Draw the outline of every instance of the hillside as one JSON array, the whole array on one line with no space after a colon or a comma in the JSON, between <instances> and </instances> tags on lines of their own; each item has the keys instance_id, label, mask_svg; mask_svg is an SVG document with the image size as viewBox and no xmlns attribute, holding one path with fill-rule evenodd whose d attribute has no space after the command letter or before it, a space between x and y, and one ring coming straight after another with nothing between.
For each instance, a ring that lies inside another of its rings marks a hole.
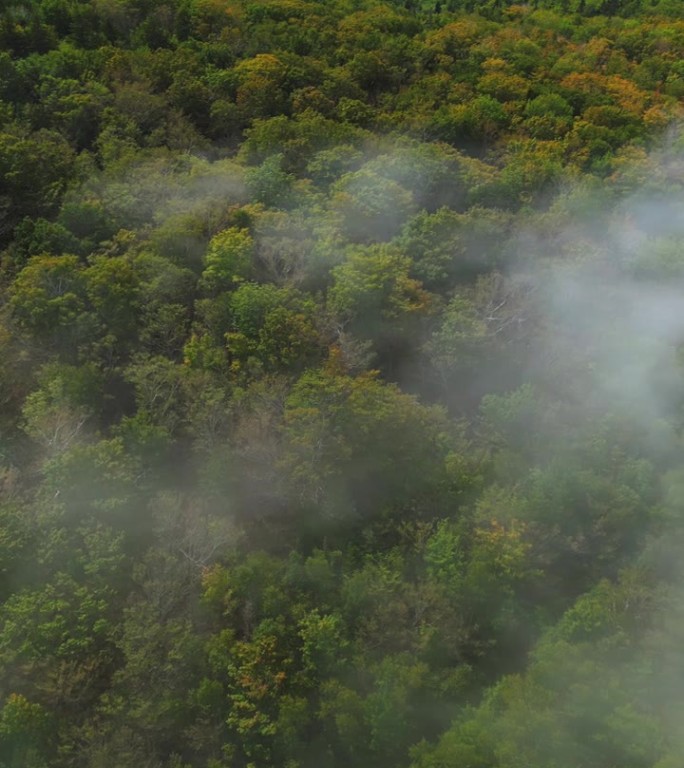
<instances>
[{"instance_id":1,"label":"hillside","mask_svg":"<svg viewBox=\"0 0 684 768\"><path fill-rule=\"evenodd\" d=\"M0 18L0 768L680 768L684 763L684 570L684 131L684 10L678 0L540 0L525 5L493 0L265 0L5 0Z\"/></svg>"}]
</instances>

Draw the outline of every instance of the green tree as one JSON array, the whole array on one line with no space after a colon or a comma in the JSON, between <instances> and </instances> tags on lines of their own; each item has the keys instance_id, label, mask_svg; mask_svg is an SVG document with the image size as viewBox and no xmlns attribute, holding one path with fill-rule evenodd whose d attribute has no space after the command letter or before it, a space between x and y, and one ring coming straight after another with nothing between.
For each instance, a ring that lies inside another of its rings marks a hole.
<instances>
[{"instance_id":1,"label":"green tree","mask_svg":"<svg viewBox=\"0 0 684 768\"><path fill-rule=\"evenodd\" d=\"M40 342L55 344L58 349L73 356L74 346L83 340L87 333L87 302L84 270L77 257L68 255L60 256L39 255L31 258L18 275L12 286L10 304L13 315L19 325Z\"/></svg>"},{"instance_id":2,"label":"green tree","mask_svg":"<svg viewBox=\"0 0 684 768\"><path fill-rule=\"evenodd\" d=\"M215 291L225 290L229 288L235 283L249 278L252 268L254 248L254 243L248 229L233 227L214 236L210 242L205 259L205 269L202 275L202 282L208 290Z\"/></svg>"},{"instance_id":3,"label":"green tree","mask_svg":"<svg viewBox=\"0 0 684 768\"><path fill-rule=\"evenodd\" d=\"M361 522L366 514L377 518L403 508L413 500L417 512L430 487L434 490L440 486L444 470L445 446L441 411L421 405L393 386L384 384L371 372L354 378L325 372L310 371L301 377L287 400L285 414L285 450L283 462L291 487L309 503L328 511L343 524Z\"/></svg>"},{"instance_id":4,"label":"green tree","mask_svg":"<svg viewBox=\"0 0 684 768\"><path fill-rule=\"evenodd\" d=\"M401 225L417 209L411 192L392 179L384 178L366 167L356 172L345 174L331 188L331 204L333 209L341 218L342 232L350 241L364 243L382 242L388 240L397 233Z\"/></svg>"},{"instance_id":5,"label":"green tree","mask_svg":"<svg viewBox=\"0 0 684 768\"><path fill-rule=\"evenodd\" d=\"M75 154L66 141L56 132L45 130L29 133L18 126L5 126L0 134L0 175L3 190L0 197L2 204L0 216L0 242L6 245L15 226L26 216L48 216L56 211L72 172Z\"/></svg>"},{"instance_id":6,"label":"green tree","mask_svg":"<svg viewBox=\"0 0 684 768\"><path fill-rule=\"evenodd\" d=\"M235 371L253 360L267 370L297 370L318 359L321 353L321 339L315 323L316 305L312 299L291 288L281 288L267 284L245 283L230 296L228 303L231 320L231 329L226 334L227 347Z\"/></svg>"}]
</instances>

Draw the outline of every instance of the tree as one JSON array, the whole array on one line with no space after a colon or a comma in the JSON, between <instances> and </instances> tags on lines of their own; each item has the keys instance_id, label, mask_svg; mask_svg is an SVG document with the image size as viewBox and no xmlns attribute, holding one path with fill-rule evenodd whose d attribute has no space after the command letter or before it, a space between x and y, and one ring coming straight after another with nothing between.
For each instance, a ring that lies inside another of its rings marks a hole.
<instances>
[{"instance_id":1,"label":"tree","mask_svg":"<svg viewBox=\"0 0 684 768\"><path fill-rule=\"evenodd\" d=\"M44 756L52 751L50 747L52 725L50 716L40 704L34 703L21 694L12 693L8 696L0 715L0 743L4 757L2 765L24 765L30 768L36 768L45 764Z\"/></svg>"},{"instance_id":2,"label":"tree","mask_svg":"<svg viewBox=\"0 0 684 768\"><path fill-rule=\"evenodd\" d=\"M395 181L380 176L370 169L364 168L356 172L345 174L331 188L331 201L333 209L341 218L342 230L345 237L353 242L365 243L382 242L388 240L397 233L402 223L415 211L416 207L412 194Z\"/></svg>"},{"instance_id":3,"label":"tree","mask_svg":"<svg viewBox=\"0 0 684 768\"><path fill-rule=\"evenodd\" d=\"M434 132L437 137L458 147L482 147L486 149L491 142L499 136L502 131L509 124L509 118L501 102L489 95L483 95L475 98L467 104L461 104L441 109L434 115Z\"/></svg>"},{"instance_id":4,"label":"tree","mask_svg":"<svg viewBox=\"0 0 684 768\"><path fill-rule=\"evenodd\" d=\"M364 248L355 248L350 251L346 261L333 269L333 282L328 295L329 307L344 324L348 324L353 331L363 337L373 339L381 344L384 334L407 334L415 317L419 318L427 313L430 307L430 296L422 287L420 282L410 277L410 261L401 251L390 245L376 245Z\"/></svg>"},{"instance_id":5,"label":"tree","mask_svg":"<svg viewBox=\"0 0 684 768\"><path fill-rule=\"evenodd\" d=\"M283 463L291 489L315 509L320 508L318 525L325 531L325 515L344 527L364 522L365 515L376 519L413 503L417 512L430 487L436 492L443 477L446 448L443 440L441 411L421 405L391 385L384 384L371 372L354 378L321 371L311 371L302 376L287 399L284 426L285 447Z\"/></svg>"},{"instance_id":6,"label":"tree","mask_svg":"<svg viewBox=\"0 0 684 768\"><path fill-rule=\"evenodd\" d=\"M44 550L38 559L43 568L57 556L64 558L62 569L48 574L44 581L15 592L4 604L0 616L0 675L4 689L10 692L0 717L0 738L7 747L36 760L36 767L55 759L58 749L70 750L78 738L76 732L108 685L116 663L114 643L115 627L118 619L116 603L117 592L125 567L120 538L104 527L88 524L70 535L62 534L61 552ZM35 739L30 745L25 742L29 735Z\"/></svg>"},{"instance_id":7,"label":"tree","mask_svg":"<svg viewBox=\"0 0 684 768\"><path fill-rule=\"evenodd\" d=\"M13 315L20 327L33 336L39 343L56 345L57 350L73 357L75 345L82 341L88 332L86 290L83 268L77 256L63 255L57 256L39 255L31 258L18 275L12 286L10 304Z\"/></svg>"},{"instance_id":8,"label":"tree","mask_svg":"<svg viewBox=\"0 0 684 768\"><path fill-rule=\"evenodd\" d=\"M107 338L107 345L117 345L121 352L134 340L139 313L138 293L139 279L132 261L125 257L100 257L92 260L91 264L84 272L86 294L95 316L102 325L103 332Z\"/></svg>"},{"instance_id":9,"label":"tree","mask_svg":"<svg viewBox=\"0 0 684 768\"><path fill-rule=\"evenodd\" d=\"M103 112L111 99L111 93L102 85L92 81L82 84L72 79L58 78L47 75L43 77L38 90L38 104L29 112L34 128L55 128L70 141L72 147L78 151L91 148L99 132L99 125Z\"/></svg>"},{"instance_id":10,"label":"tree","mask_svg":"<svg viewBox=\"0 0 684 768\"><path fill-rule=\"evenodd\" d=\"M244 283L229 297L228 304L231 320L230 330L225 335L229 355L236 371L253 361L258 362L266 370L299 370L320 357L322 344L315 322L316 305L314 301L294 289L266 284Z\"/></svg>"},{"instance_id":11,"label":"tree","mask_svg":"<svg viewBox=\"0 0 684 768\"><path fill-rule=\"evenodd\" d=\"M13 229L25 216L48 216L55 212L70 178L74 162L74 152L68 144L57 132L42 130L30 134L19 126L4 126L0 136L0 177L4 191L0 197L0 243L7 244Z\"/></svg>"},{"instance_id":12,"label":"tree","mask_svg":"<svg viewBox=\"0 0 684 768\"><path fill-rule=\"evenodd\" d=\"M44 449L48 458L61 454L83 439L87 422L93 415L95 395L102 389L102 378L93 364L77 368L66 365L52 364L44 367L40 373L41 387L26 398L22 411L26 433Z\"/></svg>"},{"instance_id":13,"label":"tree","mask_svg":"<svg viewBox=\"0 0 684 768\"><path fill-rule=\"evenodd\" d=\"M441 327L434 333L427 347L433 363L444 380L454 381L454 375L464 389L463 384L478 370L489 350L489 346L492 341L487 323L472 300L464 296L457 295L449 303L442 317Z\"/></svg>"},{"instance_id":14,"label":"tree","mask_svg":"<svg viewBox=\"0 0 684 768\"><path fill-rule=\"evenodd\" d=\"M249 277L253 267L254 242L248 230L243 228L232 227L219 233L211 239L205 259L205 268L201 279L204 286L211 291L219 291L228 289L235 283L239 282Z\"/></svg>"},{"instance_id":15,"label":"tree","mask_svg":"<svg viewBox=\"0 0 684 768\"><path fill-rule=\"evenodd\" d=\"M268 53L264 53L242 61L236 69L238 84L236 96L236 102L242 113L248 120L270 116L284 112L286 107L286 83L287 71L283 62L278 56Z\"/></svg>"}]
</instances>

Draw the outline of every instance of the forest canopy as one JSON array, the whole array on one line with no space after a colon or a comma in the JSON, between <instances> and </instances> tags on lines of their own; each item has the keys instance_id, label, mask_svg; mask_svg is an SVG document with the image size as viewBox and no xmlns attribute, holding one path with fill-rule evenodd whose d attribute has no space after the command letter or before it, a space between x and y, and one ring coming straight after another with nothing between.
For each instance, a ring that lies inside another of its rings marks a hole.
<instances>
[{"instance_id":1,"label":"forest canopy","mask_svg":"<svg viewBox=\"0 0 684 768\"><path fill-rule=\"evenodd\" d=\"M683 763L684 520L684 131L684 13L678 0L482 0L165 0L6 0L0 14L0 768L679 768Z\"/></svg>"}]
</instances>

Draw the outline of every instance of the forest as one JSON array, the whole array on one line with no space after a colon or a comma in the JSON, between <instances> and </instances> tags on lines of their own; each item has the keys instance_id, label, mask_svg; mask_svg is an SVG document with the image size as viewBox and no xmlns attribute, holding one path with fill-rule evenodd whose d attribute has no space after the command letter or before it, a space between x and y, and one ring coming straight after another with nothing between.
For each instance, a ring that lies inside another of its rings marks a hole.
<instances>
[{"instance_id":1,"label":"forest","mask_svg":"<svg viewBox=\"0 0 684 768\"><path fill-rule=\"evenodd\" d=\"M684 7L679 0L187 0L5 0L0 9L0 768L682 768L684 757Z\"/></svg>"}]
</instances>

